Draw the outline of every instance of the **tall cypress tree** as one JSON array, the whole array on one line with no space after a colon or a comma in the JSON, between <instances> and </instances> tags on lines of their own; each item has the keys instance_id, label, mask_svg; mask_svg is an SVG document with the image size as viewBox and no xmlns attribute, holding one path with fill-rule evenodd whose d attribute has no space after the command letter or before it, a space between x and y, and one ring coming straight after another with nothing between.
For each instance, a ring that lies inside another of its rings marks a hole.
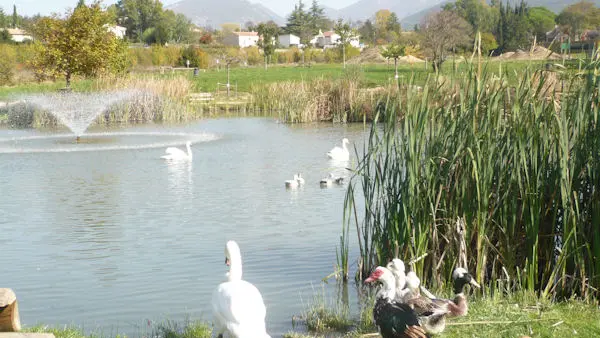
<instances>
[{"instance_id":1,"label":"tall cypress tree","mask_svg":"<svg viewBox=\"0 0 600 338\"><path fill-rule=\"evenodd\" d=\"M18 26L18 17L16 8L16 4L14 4L13 7L12 22L12 26L13 28L17 28Z\"/></svg>"}]
</instances>

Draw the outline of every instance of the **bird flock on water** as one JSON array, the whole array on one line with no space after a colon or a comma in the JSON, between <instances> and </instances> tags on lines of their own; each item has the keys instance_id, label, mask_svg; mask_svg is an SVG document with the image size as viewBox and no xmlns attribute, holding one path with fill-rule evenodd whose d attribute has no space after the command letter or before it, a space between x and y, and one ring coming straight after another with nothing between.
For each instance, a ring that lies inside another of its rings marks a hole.
<instances>
[{"instance_id":1,"label":"bird flock on water","mask_svg":"<svg viewBox=\"0 0 600 338\"><path fill-rule=\"evenodd\" d=\"M347 145L349 144L349 140L347 138L343 138L341 147L336 146L325 154L332 160L341 163L345 163L349 161L350 155ZM334 185L342 185L344 182L344 177L340 177L336 176L331 172L327 177L323 178L319 181L320 187L325 188L330 187ZM305 181L300 172L293 176L293 178L284 182L286 188L292 189L300 187L304 185Z\"/></svg>"}]
</instances>

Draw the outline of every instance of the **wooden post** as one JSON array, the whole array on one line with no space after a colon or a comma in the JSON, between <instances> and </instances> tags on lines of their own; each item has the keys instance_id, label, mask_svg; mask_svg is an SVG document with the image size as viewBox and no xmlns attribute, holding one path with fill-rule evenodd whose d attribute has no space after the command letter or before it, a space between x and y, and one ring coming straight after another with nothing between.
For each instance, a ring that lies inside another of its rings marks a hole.
<instances>
[{"instance_id":1,"label":"wooden post","mask_svg":"<svg viewBox=\"0 0 600 338\"><path fill-rule=\"evenodd\" d=\"M0 288L0 332L15 332L20 331L21 327L18 311L17 299L15 293L11 289L7 288Z\"/></svg>"}]
</instances>

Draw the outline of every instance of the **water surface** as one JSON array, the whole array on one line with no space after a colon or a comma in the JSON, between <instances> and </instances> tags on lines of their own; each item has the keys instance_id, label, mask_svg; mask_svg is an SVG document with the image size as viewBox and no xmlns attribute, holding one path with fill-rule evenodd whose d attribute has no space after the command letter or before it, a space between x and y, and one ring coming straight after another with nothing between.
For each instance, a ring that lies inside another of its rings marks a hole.
<instances>
[{"instance_id":1,"label":"water surface","mask_svg":"<svg viewBox=\"0 0 600 338\"><path fill-rule=\"evenodd\" d=\"M244 264L244 278L259 287L267 305L267 327L274 338L292 329L292 316L299 314L315 294L321 292L320 280L332 272L341 228L345 187L320 188L317 182L331 171L344 175L345 170L326 158L325 153L345 137L361 145L366 133L361 125L339 125L323 124L292 126L277 123L269 119L238 119L205 120L184 126L141 126L129 128L91 130L90 142L76 145L66 136L57 137L53 131L19 130L0 130L0 263L3 287L12 287L18 296L23 324L76 325L90 331L141 336L148 321L198 319L211 320L210 301L212 292L224 277L224 244L234 238L241 247ZM192 163L172 164L160 159L165 146L183 145L188 138L194 138ZM283 182L300 171L307 181L303 189L285 190Z\"/></svg>"}]
</instances>

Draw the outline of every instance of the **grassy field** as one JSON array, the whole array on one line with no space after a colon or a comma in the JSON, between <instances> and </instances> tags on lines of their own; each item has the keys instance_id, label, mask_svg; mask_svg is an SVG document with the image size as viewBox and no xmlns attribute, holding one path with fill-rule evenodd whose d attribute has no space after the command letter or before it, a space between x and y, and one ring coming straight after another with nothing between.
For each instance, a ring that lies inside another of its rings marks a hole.
<instances>
[{"instance_id":1,"label":"grassy field","mask_svg":"<svg viewBox=\"0 0 600 338\"><path fill-rule=\"evenodd\" d=\"M598 305L576 300L572 300L556 303L540 299L532 294L519 292L509 296L479 298L471 301L469 305L469 313L464 317L448 320L445 331L436 337L444 338L477 337L493 338L498 337L600 337L600 313ZM305 332L292 331L283 337L290 338L337 337L377 337L369 334L378 332L371 322L370 304L366 306L366 311L361 314L362 319L356 318L348 319L348 311L339 306L323 308L321 302L313 305L304 313L310 315L317 312L321 314L319 322L314 316L309 316L304 324ZM347 327L349 319L354 327L348 331ZM318 321L320 326L315 325Z\"/></svg>"},{"instance_id":2,"label":"grassy field","mask_svg":"<svg viewBox=\"0 0 600 338\"><path fill-rule=\"evenodd\" d=\"M310 67L292 66L273 66L266 70L261 67L234 67L230 69L230 83L237 87L238 92L249 92L252 86L256 86L285 81L311 81L319 79L338 79L348 74L361 74L363 86L368 87L384 86L394 82L394 69L393 62L389 65L374 64L356 65L348 64L345 70L341 64L314 64ZM200 92L212 92L216 91L218 84L225 84L227 80L227 72L223 68L219 70L209 70L205 72L200 72L198 76L194 77L192 71L178 71L173 74L169 73L159 75L166 77L175 77L184 76L190 79L194 84L194 90ZM542 61L492 61L486 64L492 72L503 72L511 81L515 81L518 75L526 68L535 69L541 69L546 62ZM413 78L416 84L423 84L427 78L434 75L430 65L426 67L425 63L416 63L411 65L407 64L399 64L398 71L400 78L406 80ZM462 74L466 68L465 63L455 63L449 61L443 64L443 76L453 76ZM219 89L224 91L224 86Z\"/></svg>"}]
</instances>

